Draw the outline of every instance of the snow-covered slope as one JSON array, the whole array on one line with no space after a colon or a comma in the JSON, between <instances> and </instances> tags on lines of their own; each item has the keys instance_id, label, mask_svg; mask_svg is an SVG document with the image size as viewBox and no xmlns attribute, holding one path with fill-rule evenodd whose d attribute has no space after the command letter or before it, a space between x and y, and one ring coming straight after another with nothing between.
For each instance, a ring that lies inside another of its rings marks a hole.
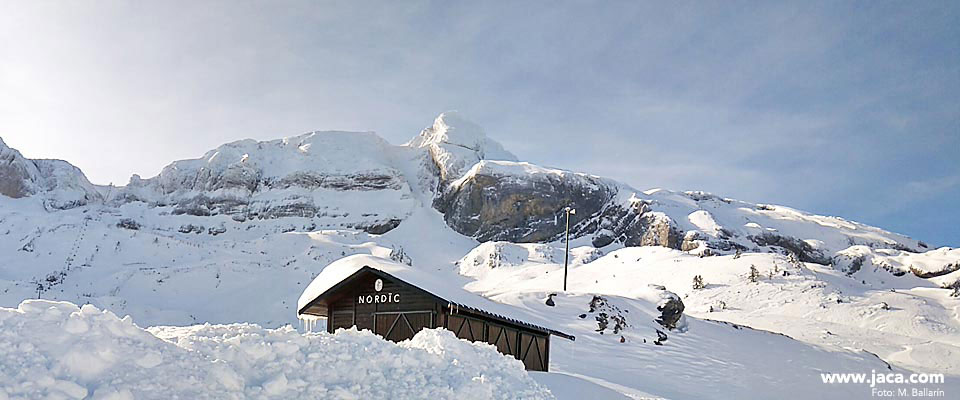
<instances>
[{"instance_id":1,"label":"snow-covered slope","mask_svg":"<svg viewBox=\"0 0 960 400\"><path fill-rule=\"evenodd\" d=\"M883 268L865 265L850 275L832 268L772 254L745 254L741 256L701 257L662 247L636 247L617 250L588 263L573 262L569 270L568 285L570 293L599 294L642 299L648 291L647 285L660 285L680 295L686 307L684 313L706 319L721 320L785 334L802 341L829 348L868 351L891 363L921 371L945 371L960 377L960 300L935 282L908 274L893 275ZM485 243L458 262L461 270L468 269L477 280L466 285L467 289L495 298L515 295L519 292L542 292L562 288L563 262L543 262L537 257L508 259L511 245ZM944 249L913 255L914 260L936 260L944 255ZM694 276L700 276L705 284L703 289L694 289ZM756 283L749 279L751 266L757 269ZM501 260L495 265L475 260ZM574 248L574 254L587 248Z\"/></svg>"}]
</instances>

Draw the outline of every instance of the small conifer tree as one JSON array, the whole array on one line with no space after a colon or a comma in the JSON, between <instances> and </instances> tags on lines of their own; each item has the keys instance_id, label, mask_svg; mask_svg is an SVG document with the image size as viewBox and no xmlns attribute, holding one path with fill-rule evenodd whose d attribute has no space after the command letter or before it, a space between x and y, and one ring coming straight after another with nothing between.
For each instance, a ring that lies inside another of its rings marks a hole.
<instances>
[{"instance_id":1,"label":"small conifer tree","mask_svg":"<svg viewBox=\"0 0 960 400\"><path fill-rule=\"evenodd\" d=\"M694 290L697 290L705 288L705 284L703 279L701 275L695 275L693 278L693 286L692 286Z\"/></svg>"},{"instance_id":2,"label":"small conifer tree","mask_svg":"<svg viewBox=\"0 0 960 400\"><path fill-rule=\"evenodd\" d=\"M750 269L750 271L748 277L749 281L752 282L757 283L760 278L760 274L758 270L755 266L751 264Z\"/></svg>"}]
</instances>

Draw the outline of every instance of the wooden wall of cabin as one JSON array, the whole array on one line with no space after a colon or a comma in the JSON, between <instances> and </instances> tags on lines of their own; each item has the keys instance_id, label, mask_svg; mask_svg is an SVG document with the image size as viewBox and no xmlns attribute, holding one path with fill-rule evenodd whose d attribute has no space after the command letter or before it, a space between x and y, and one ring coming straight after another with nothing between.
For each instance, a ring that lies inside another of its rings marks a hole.
<instances>
[{"instance_id":1,"label":"wooden wall of cabin","mask_svg":"<svg viewBox=\"0 0 960 400\"><path fill-rule=\"evenodd\" d=\"M439 318L444 309L436 300L436 298L417 288L407 284L369 274L359 278L341 291L329 304L329 310L328 331L332 333L339 328L348 328L355 325L360 329L367 329L382 334L382 326L390 316L397 317L395 313L406 312L427 312L423 314L412 315L407 319L416 325L426 322L423 327L433 328L438 326ZM359 297L364 295L364 301L368 295L392 296L399 293L399 302L366 302L360 303ZM376 279L381 279L384 284L379 292L375 290L374 286ZM393 337L389 339L399 341L408 337ZM429 319L424 316L429 314Z\"/></svg>"},{"instance_id":2,"label":"wooden wall of cabin","mask_svg":"<svg viewBox=\"0 0 960 400\"><path fill-rule=\"evenodd\" d=\"M454 332L457 337L473 341L482 341L496 346L498 351L522 361L527 370L542 371L548 371L549 365L549 336L519 327L495 322L485 318L459 314L446 315L442 326Z\"/></svg>"}]
</instances>

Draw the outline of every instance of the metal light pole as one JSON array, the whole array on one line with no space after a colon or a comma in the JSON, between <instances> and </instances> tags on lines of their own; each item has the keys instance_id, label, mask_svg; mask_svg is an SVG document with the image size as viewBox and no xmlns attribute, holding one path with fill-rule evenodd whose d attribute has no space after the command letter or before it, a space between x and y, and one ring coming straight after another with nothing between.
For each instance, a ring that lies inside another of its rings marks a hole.
<instances>
[{"instance_id":1,"label":"metal light pole","mask_svg":"<svg viewBox=\"0 0 960 400\"><path fill-rule=\"evenodd\" d=\"M566 291L567 289L568 261L569 263L569 231L570 215L576 213L576 210L568 206L564 208L566 215L566 234L565 232L566 240L565 262L564 265L564 277L563 290Z\"/></svg>"}]
</instances>

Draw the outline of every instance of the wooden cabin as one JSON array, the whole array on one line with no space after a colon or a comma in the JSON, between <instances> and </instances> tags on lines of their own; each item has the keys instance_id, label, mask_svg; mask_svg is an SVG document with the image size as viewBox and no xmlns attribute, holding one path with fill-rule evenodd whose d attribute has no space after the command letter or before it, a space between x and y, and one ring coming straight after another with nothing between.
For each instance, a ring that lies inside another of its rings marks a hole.
<instances>
[{"instance_id":1,"label":"wooden cabin","mask_svg":"<svg viewBox=\"0 0 960 400\"><path fill-rule=\"evenodd\" d=\"M396 342L412 338L420 329L441 327L452 331L459 338L493 344L502 353L522 361L528 370L549 371L550 336L555 335L572 341L576 338L564 333L508 317L498 313L478 308L478 304L468 305L461 299L444 298L425 288L418 287L382 270L368 266L364 266L326 289L299 309L299 313L327 318L327 331L333 333L336 329L354 327L370 330L386 339Z\"/></svg>"}]
</instances>

